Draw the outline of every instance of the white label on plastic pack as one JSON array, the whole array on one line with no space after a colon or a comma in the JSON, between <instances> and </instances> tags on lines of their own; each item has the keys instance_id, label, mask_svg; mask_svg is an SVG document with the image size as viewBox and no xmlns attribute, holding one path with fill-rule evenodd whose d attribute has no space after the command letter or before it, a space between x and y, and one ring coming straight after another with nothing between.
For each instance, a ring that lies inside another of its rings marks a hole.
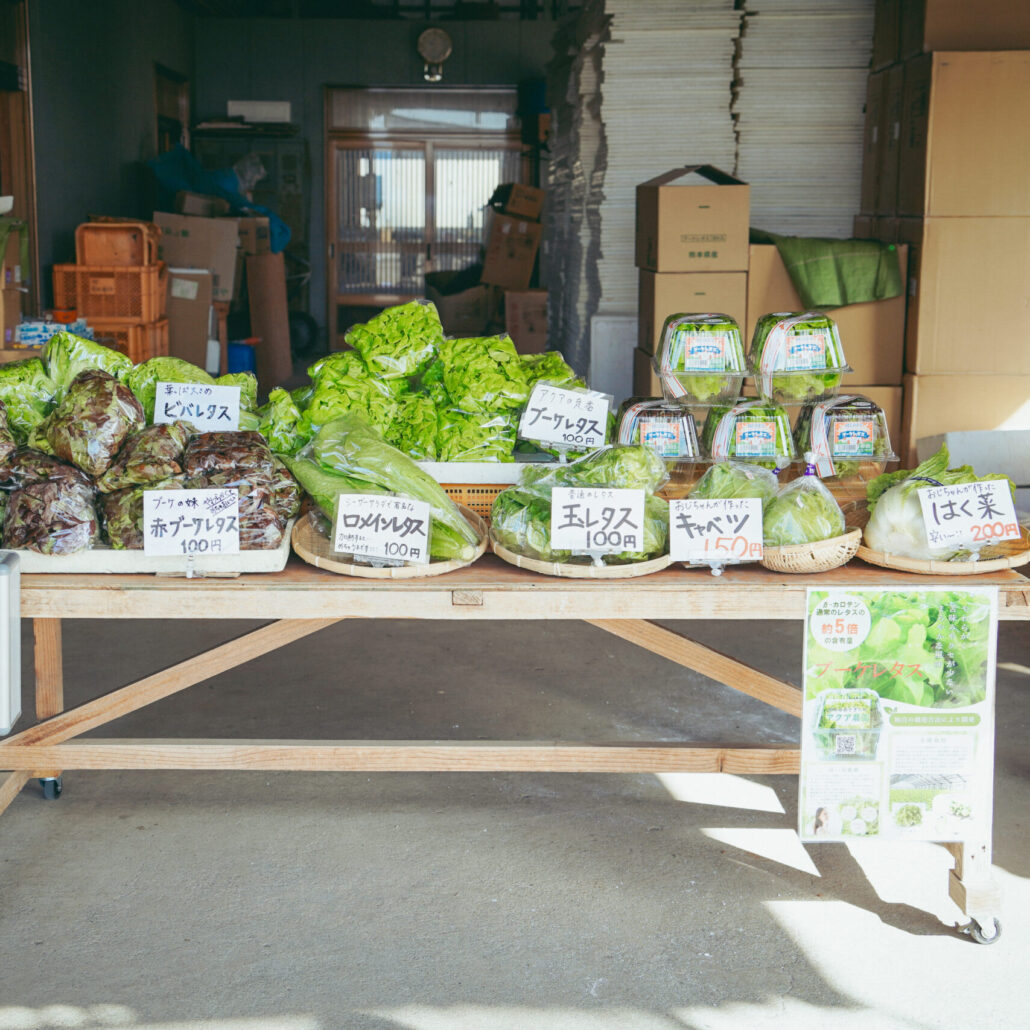
<instances>
[{"instance_id":1,"label":"white label on plastic pack","mask_svg":"<svg viewBox=\"0 0 1030 1030\"><path fill-rule=\"evenodd\" d=\"M551 549L600 554L625 552L638 552L643 549L644 493L643 489L602 488L561 488L552 489L551 514Z\"/></svg>"},{"instance_id":2,"label":"white label on plastic pack","mask_svg":"<svg viewBox=\"0 0 1030 1030\"><path fill-rule=\"evenodd\" d=\"M199 432L234 431L239 429L241 387L237 386L158 382L156 386L154 423L165 424L181 420L191 423Z\"/></svg>"},{"instance_id":3,"label":"white label on plastic pack","mask_svg":"<svg viewBox=\"0 0 1030 1030\"><path fill-rule=\"evenodd\" d=\"M670 499L670 554L673 561L702 562L735 562L760 560L763 552L763 529L761 500L757 498L689 499Z\"/></svg>"},{"instance_id":4,"label":"white label on plastic pack","mask_svg":"<svg viewBox=\"0 0 1030 1030\"><path fill-rule=\"evenodd\" d=\"M788 371L802 371L826 368L827 336L824 332L791 332L787 337L784 349L784 368Z\"/></svg>"},{"instance_id":5,"label":"white label on plastic pack","mask_svg":"<svg viewBox=\"0 0 1030 1030\"><path fill-rule=\"evenodd\" d=\"M670 370L688 372L724 371L726 367L726 352L729 338L723 333L690 332L682 329L675 334L672 351L668 361Z\"/></svg>"},{"instance_id":6,"label":"white label on plastic pack","mask_svg":"<svg viewBox=\"0 0 1030 1030\"><path fill-rule=\"evenodd\" d=\"M376 560L422 564L429 564L431 509L429 503L408 498L385 495L357 494L341 494L338 499L334 529L334 552Z\"/></svg>"},{"instance_id":7,"label":"white label on plastic pack","mask_svg":"<svg viewBox=\"0 0 1030 1030\"><path fill-rule=\"evenodd\" d=\"M173 298L193 301L197 299L199 288L199 282L195 280L178 278L173 276L170 283L170 294Z\"/></svg>"},{"instance_id":8,"label":"white label on plastic pack","mask_svg":"<svg viewBox=\"0 0 1030 1030\"><path fill-rule=\"evenodd\" d=\"M990 480L978 482L943 486L927 486L917 490L928 542L931 548L968 547L973 550L1005 540L1019 539L1021 534L1009 485L1006 480Z\"/></svg>"},{"instance_id":9,"label":"white label on plastic pack","mask_svg":"<svg viewBox=\"0 0 1030 1030\"><path fill-rule=\"evenodd\" d=\"M144 553L148 556L180 556L231 555L239 553L239 490L235 487L189 490L145 490L143 494L143 525Z\"/></svg>"},{"instance_id":10,"label":"white label on plastic pack","mask_svg":"<svg viewBox=\"0 0 1030 1030\"><path fill-rule=\"evenodd\" d=\"M668 418L660 419L645 419L639 419L639 441L641 445L650 447L664 458L676 458L686 456L686 434L682 421Z\"/></svg>"},{"instance_id":11,"label":"white label on plastic pack","mask_svg":"<svg viewBox=\"0 0 1030 1030\"><path fill-rule=\"evenodd\" d=\"M833 423L831 446L832 453L835 458L862 457L870 457L874 455L875 425L871 420L838 420Z\"/></svg>"},{"instance_id":12,"label":"white label on plastic pack","mask_svg":"<svg viewBox=\"0 0 1030 1030\"><path fill-rule=\"evenodd\" d=\"M608 395L594 391L568 390L542 382L535 385L520 421L519 436L524 439L572 450L592 450L605 445L609 406Z\"/></svg>"},{"instance_id":13,"label":"white label on plastic pack","mask_svg":"<svg viewBox=\"0 0 1030 1030\"><path fill-rule=\"evenodd\" d=\"M753 457L770 458L776 456L776 434L777 426L774 421L737 421L735 428L735 455L741 457Z\"/></svg>"}]
</instances>

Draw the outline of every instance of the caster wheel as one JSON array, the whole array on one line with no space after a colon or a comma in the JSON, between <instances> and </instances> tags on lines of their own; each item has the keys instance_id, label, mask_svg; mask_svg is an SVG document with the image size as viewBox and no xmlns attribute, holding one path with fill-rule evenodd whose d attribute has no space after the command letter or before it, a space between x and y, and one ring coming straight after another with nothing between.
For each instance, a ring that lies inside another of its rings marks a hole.
<instances>
[{"instance_id":1,"label":"caster wheel","mask_svg":"<svg viewBox=\"0 0 1030 1030\"><path fill-rule=\"evenodd\" d=\"M995 918L985 929L977 920L971 920L963 930L970 935L975 942L982 945L990 945L996 943L1001 936L1002 928L999 920Z\"/></svg>"},{"instance_id":2,"label":"caster wheel","mask_svg":"<svg viewBox=\"0 0 1030 1030\"><path fill-rule=\"evenodd\" d=\"M63 788L62 779L59 777L55 778L50 778L40 779L40 784L44 799L49 800L55 800L60 797Z\"/></svg>"}]
</instances>

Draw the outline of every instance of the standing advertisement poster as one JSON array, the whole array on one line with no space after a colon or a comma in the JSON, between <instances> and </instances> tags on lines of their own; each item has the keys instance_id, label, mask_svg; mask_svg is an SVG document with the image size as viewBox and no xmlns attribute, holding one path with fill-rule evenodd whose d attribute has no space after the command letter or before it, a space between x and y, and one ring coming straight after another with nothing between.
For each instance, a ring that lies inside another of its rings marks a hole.
<instances>
[{"instance_id":1,"label":"standing advertisement poster","mask_svg":"<svg viewBox=\"0 0 1030 1030\"><path fill-rule=\"evenodd\" d=\"M799 821L799 834L805 842L865 838L958 841L990 840L993 793L994 703L998 601L997 588L964 586L921 589L808 589L805 641Z\"/></svg>"}]
</instances>

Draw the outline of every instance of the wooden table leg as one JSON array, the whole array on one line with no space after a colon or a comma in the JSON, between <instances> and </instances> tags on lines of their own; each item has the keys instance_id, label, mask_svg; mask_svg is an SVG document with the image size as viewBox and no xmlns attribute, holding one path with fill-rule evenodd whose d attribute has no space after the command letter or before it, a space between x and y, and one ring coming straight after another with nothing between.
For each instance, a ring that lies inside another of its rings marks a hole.
<instances>
[{"instance_id":1,"label":"wooden table leg","mask_svg":"<svg viewBox=\"0 0 1030 1030\"><path fill-rule=\"evenodd\" d=\"M33 622L34 641L35 691L35 706L37 720L47 719L64 711L61 619L35 618ZM51 783L43 785L46 796L56 796L60 791L60 770L42 770L34 775Z\"/></svg>"}]
</instances>

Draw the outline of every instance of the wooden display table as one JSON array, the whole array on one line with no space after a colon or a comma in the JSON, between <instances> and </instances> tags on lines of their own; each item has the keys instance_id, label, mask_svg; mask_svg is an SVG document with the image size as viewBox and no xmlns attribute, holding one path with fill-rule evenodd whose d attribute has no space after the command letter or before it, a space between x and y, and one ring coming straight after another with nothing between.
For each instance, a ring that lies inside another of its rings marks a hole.
<instances>
[{"instance_id":1,"label":"wooden display table","mask_svg":"<svg viewBox=\"0 0 1030 1030\"><path fill-rule=\"evenodd\" d=\"M488 555L470 567L442 577L399 581L353 579L316 569L293 558L282 573L223 579L178 579L141 575L25 575L21 581L22 616L34 619L37 724L0 742L0 769L12 770L0 784L1 812L33 775L41 777L52 796L59 792L61 769L192 769L340 771L725 772L744 774L799 773L800 750L795 746L695 745L688 743L631 743L125 739L73 738L346 618L485 620L582 620L795 716L801 716L801 690L648 621L805 619L807 586L850 588L954 586L954 579L889 572L856 562L830 573L811 577L776 574L756 566L740 566L714 578L707 570L676 567L639 579L599 581L560 579L525 572ZM279 620L181 663L64 712L60 620L77 618L219 619ZM1030 579L1010 570L964 581L1000 589L999 618L1030 621ZM971 904L962 881L963 868L990 869L990 843L955 846L958 864L951 893L965 910L987 908L987 902Z\"/></svg>"}]
</instances>

